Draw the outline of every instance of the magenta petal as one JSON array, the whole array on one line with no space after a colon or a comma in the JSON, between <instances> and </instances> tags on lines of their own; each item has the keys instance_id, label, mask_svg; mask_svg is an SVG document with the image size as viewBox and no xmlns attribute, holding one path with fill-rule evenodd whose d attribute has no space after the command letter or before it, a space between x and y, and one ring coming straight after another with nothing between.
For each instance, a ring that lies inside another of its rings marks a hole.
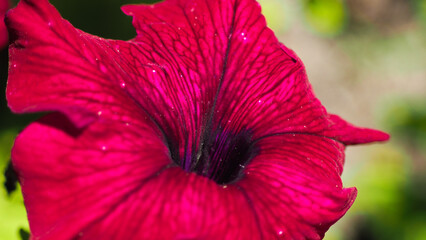
<instances>
[{"instance_id":1,"label":"magenta petal","mask_svg":"<svg viewBox=\"0 0 426 240\"><path fill-rule=\"evenodd\" d=\"M1 18L0 25L0 49L3 49L8 43L8 34L7 29L4 23L4 18L5 14L9 8L10 7L10 3L9 0L0 0L0 20Z\"/></svg>"},{"instance_id":2,"label":"magenta petal","mask_svg":"<svg viewBox=\"0 0 426 240\"><path fill-rule=\"evenodd\" d=\"M12 151L12 157L14 166L18 171L29 219L31 232L35 239L68 239L77 234L83 228L107 214L110 208L114 207L126 199L128 195L140 188L143 181L150 177L155 175L171 163L169 158L167 149L155 132L142 129L138 127L109 122L95 123L84 129L77 129L65 116L58 114L51 114L40 120L30 125L18 136ZM48 151L45 146L50 146Z\"/></svg>"},{"instance_id":3,"label":"magenta petal","mask_svg":"<svg viewBox=\"0 0 426 240\"><path fill-rule=\"evenodd\" d=\"M385 141L389 139L389 134L377 130L364 128L360 128L356 127L340 118L339 116L335 115L330 115L330 119L331 125L330 129L323 134L326 136L328 136L342 142L347 145L360 144L373 142L378 141Z\"/></svg>"},{"instance_id":4,"label":"magenta petal","mask_svg":"<svg viewBox=\"0 0 426 240\"><path fill-rule=\"evenodd\" d=\"M193 70L198 73L189 79L192 86L203 93L203 98L193 98L191 94L186 95L198 105L195 109L206 109L214 112L215 117L213 127L228 127L233 131L239 131L244 128L254 130L256 136L272 133L282 130L282 124L272 128L269 118L277 119L275 115L293 114L292 108L280 109L273 106L269 108L260 108L258 102L264 97L263 101L267 101L268 95L275 96L278 100L283 101L292 97L291 88L300 82L293 80L294 76L299 70L303 70L301 64L296 61L278 41L271 30L266 27L265 19L260 12L260 8L254 0L242 1L218 1L214 0L198 1L169 0L152 6L138 5L123 6L123 11L129 15L135 16L133 22L138 34L136 41L152 47L153 52L167 56L173 54L185 64L185 69ZM204 111L196 112L203 123L209 115L203 116ZM305 78L301 83L307 85ZM257 118L261 112L262 118Z\"/></svg>"},{"instance_id":5,"label":"magenta petal","mask_svg":"<svg viewBox=\"0 0 426 240\"><path fill-rule=\"evenodd\" d=\"M265 239L275 239L279 237L286 239L321 239L328 228L335 222L342 217L352 204L356 196L356 188L343 189L340 176L343 169L344 153L344 145L328 138L304 135L289 134L266 138L257 143L262 150L245 169L246 177L236 184L247 193L247 199L252 203Z\"/></svg>"},{"instance_id":6,"label":"magenta petal","mask_svg":"<svg viewBox=\"0 0 426 240\"><path fill-rule=\"evenodd\" d=\"M112 43L94 36L79 31L66 21L62 19L56 9L45 0L35 1L21 1L15 9L9 11L6 19L11 35L9 79L7 86L7 98L9 107L15 112L61 111L79 123L88 123L99 117L128 122L146 118L146 115L138 105L121 86L129 74L123 71L125 60L121 61Z\"/></svg>"},{"instance_id":7,"label":"magenta petal","mask_svg":"<svg viewBox=\"0 0 426 240\"><path fill-rule=\"evenodd\" d=\"M203 99L196 95L186 94L197 105L193 111L200 118L204 118L203 113L214 106L214 126L230 131L240 131L245 128L253 131L254 138L283 133L297 133L312 134L334 138L348 144L387 140L386 136L377 132L357 129L336 121L334 117L329 115L313 93L301 61L291 50L279 43L271 30L266 27L266 23L258 5L253 0L241 1L218 1L214 0L198 1L169 0L155 5L133 5L122 7L125 13L134 17L133 23L139 35L135 40L165 59L169 58L182 60L186 69L195 70L196 74L187 79L185 74L183 81L189 80L192 86L197 87L203 94ZM183 117L184 122L192 122L190 117ZM198 130L199 125L191 124ZM198 119L202 124L205 119Z\"/></svg>"},{"instance_id":8,"label":"magenta petal","mask_svg":"<svg viewBox=\"0 0 426 240\"><path fill-rule=\"evenodd\" d=\"M142 186L139 191L135 191L131 196L114 209L100 222L92 225L82 230L83 239L97 239L100 233L107 239L236 239L259 239L260 233L253 213L250 204L239 189L234 186L224 187L218 185L212 181L198 175L185 173L182 169L175 167L166 170L156 177L151 179Z\"/></svg>"}]
</instances>

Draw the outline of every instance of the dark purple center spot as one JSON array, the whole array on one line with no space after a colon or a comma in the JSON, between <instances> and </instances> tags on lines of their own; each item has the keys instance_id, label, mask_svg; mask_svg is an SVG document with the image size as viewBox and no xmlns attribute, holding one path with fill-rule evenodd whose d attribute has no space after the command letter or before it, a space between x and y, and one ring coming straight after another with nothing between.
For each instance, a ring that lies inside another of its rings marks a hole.
<instances>
[{"instance_id":1,"label":"dark purple center spot","mask_svg":"<svg viewBox=\"0 0 426 240\"><path fill-rule=\"evenodd\" d=\"M197 152L193 152L183 157L190 161L189 167L185 167L182 163L181 159L174 159L175 162L188 172L193 172L213 180L219 184L227 184L236 181L242 177L244 173L244 169L251 159L255 156L258 151L252 140L252 133L248 130L243 130L237 133L235 133L220 128L208 135L206 137L200 144Z\"/></svg>"}]
</instances>

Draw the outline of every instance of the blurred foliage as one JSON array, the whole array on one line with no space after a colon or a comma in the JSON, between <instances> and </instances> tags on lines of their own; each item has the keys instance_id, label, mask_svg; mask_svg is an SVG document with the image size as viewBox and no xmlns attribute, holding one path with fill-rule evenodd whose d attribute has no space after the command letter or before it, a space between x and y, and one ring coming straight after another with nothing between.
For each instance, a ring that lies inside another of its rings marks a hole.
<instances>
[{"instance_id":1,"label":"blurred foliage","mask_svg":"<svg viewBox=\"0 0 426 240\"><path fill-rule=\"evenodd\" d=\"M355 176L356 182L351 183L357 185L359 197L350 211L346 219L353 228L350 235L345 237L340 236L340 239L359 240L367 239L388 240L417 240L426 239L426 160L426 99L409 100L403 99L394 99L385 109L382 118L383 125L391 135L393 139L390 143L382 146L376 151L369 154L369 159L359 172L359 176Z\"/></svg>"},{"instance_id":2,"label":"blurred foliage","mask_svg":"<svg viewBox=\"0 0 426 240\"><path fill-rule=\"evenodd\" d=\"M18 185L18 189L9 195L3 185L0 189L0 211L1 215L0 226L0 239L18 239L19 235L18 233L18 229L23 228L28 228L28 223L26 220L26 213L24 208L22 194ZM0 133L0 171L3 173L9 161L10 155L10 150L12 146L13 140L16 135L17 131L12 129L2 130ZM5 181L4 175L2 173L0 176L0 182L3 184Z\"/></svg>"},{"instance_id":3,"label":"blurred foliage","mask_svg":"<svg viewBox=\"0 0 426 240\"><path fill-rule=\"evenodd\" d=\"M272 29L274 29L276 34L284 33L289 27L291 23L292 17L292 12L290 11L291 7L288 5L292 5L286 1L278 0L257 0L260 4L268 25Z\"/></svg>"},{"instance_id":4,"label":"blurred foliage","mask_svg":"<svg viewBox=\"0 0 426 240\"><path fill-rule=\"evenodd\" d=\"M389 106L386 112L386 116L384 118L383 125L392 132L395 137L400 143L405 145L410 148L418 149L423 151L423 154L426 154L426 99L416 100L406 100L400 99Z\"/></svg>"},{"instance_id":5,"label":"blurred foliage","mask_svg":"<svg viewBox=\"0 0 426 240\"><path fill-rule=\"evenodd\" d=\"M22 228L20 229L19 230L19 235L21 240L28 240L30 238L30 234L29 231Z\"/></svg>"},{"instance_id":6,"label":"blurred foliage","mask_svg":"<svg viewBox=\"0 0 426 240\"><path fill-rule=\"evenodd\" d=\"M358 197L354 204L345 217L328 232L325 239L330 240L340 239L351 240L421 240L426 239L426 188L426 178L424 174L424 169L416 168L413 163L413 159L400 144L396 144L394 140L392 143L382 146L377 150L368 154L368 159L355 177L347 184L356 186L358 190Z\"/></svg>"},{"instance_id":7,"label":"blurred foliage","mask_svg":"<svg viewBox=\"0 0 426 240\"><path fill-rule=\"evenodd\" d=\"M422 23L426 28L426 0L414 0L415 8L415 9L417 16Z\"/></svg>"},{"instance_id":8,"label":"blurred foliage","mask_svg":"<svg viewBox=\"0 0 426 240\"><path fill-rule=\"evenodd\" d=\"M303 0L302 3L303 9L308 25L315 31L323 35L328 36L333 36L337 35L343 31L347 21L347 15L345 3L343 0Z\"/></svg>"},{"instance_id":9,"label":"blurred foliage","mask_svg":"<svg viewBox=\"0 0 426 240\"><path fill-rule=\"evenodd\" d=\"M357 187L362 198L359 198L353 208L351 216L354 218L354 229L352 237L347 239L367 239L388 240L411 239L416 240L425 239L426 217L426 191L424 187L426 184L426 179L423 174L419 175L419 171L413 168L409 155L400 148L396 146L389 145L384 147L379 151L372 154L367 165L365 165L361 175L357 179Z\"/></svg>"},{"instance_id":10,"label":"blurred foliage","mask_svg":"<svg viewBox=\"0 0 426 240\"><path fill-rule=\"evenodd\" d=\"M341 239L357 240L374 239L400 239L415 240L426 239L426 179L425 175L426 127L426 99L408 100L398 98L388 102L381 115L382 125L393 135L390 143L377 148L365 156L368 161L358 164L359 170L346 185L356 185L359 193L353 207L344 218L335 225L326 235L326 240ZM341 46L354 61L355 67L359 69L369 69L373 72L395 74L400 74L403 82L406 74L416 69L424 69L426 52L422 46L426 35L424 30L405 31L411 26L419 24L426 28L426 0L303 0L299 1L287 0L259 0L269 26L279 34L284 33L293 27L303 27L309 29L313 36L319 38L323 37ZM121 13L120 6L125 4L142 3L138 0L51 0L65 19L71 22L74 26L87 32L107 38L122 39L126 40L135 37L135 31L131 24L131 18ZM19 185L17 190L8 195L4 187L0 187L0 239L28 239L28 224ZM14 138L27 124L41 115L15 115L10 112L5 101L4 91L1 91L0 102L0 172L4 172L10 158L10 150ZM0 70L1 88L5 90L8 64L7 51L3 49L0 54ZM3 186L5 179L1 173L0 180ZM397 62L393 54L398 56Z\"/></svg>"}]
</instances>

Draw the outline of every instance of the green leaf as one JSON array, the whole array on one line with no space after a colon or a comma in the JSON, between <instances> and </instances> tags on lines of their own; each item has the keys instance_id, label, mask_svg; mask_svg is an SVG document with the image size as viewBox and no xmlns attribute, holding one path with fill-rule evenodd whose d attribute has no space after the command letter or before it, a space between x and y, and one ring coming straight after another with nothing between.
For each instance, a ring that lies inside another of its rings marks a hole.
<instances>
[{"instance_id":1,"label":"green leaf","mask_svg":"<svg viewBox=\"0 0 426 240\"><path fill-rule=\"evenodd\" d=\"M343 31L346 25L347 21L347 15L345 3L343 0L303 0L303 8L306 21L310 28L321 35L329 36L333 36L337 35Z\"/></svg>"}]
</instances>

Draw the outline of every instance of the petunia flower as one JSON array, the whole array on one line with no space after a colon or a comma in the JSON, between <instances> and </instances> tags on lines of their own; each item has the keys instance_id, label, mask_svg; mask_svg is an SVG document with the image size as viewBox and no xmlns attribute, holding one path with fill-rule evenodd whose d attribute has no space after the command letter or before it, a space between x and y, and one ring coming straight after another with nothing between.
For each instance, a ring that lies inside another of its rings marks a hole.
<instances>
[{"instance_id":1,"label":"petunia flower","mask_svg":"<svg viewBox=\"0 0 426 240\"><path fill-rule=\"evenodd\" d=\"M12 152L13 165L19 176L33 239L321 239L331 225L343 216L356 198L356 188L343 188L340 176L343 169L345 145L387 140L388 135L379 131L355 127L335 115L329 115L313 93L301 61L292 51L278 41L266 24L256 0L169 0L153 5L129 5L122 8L126 14L131 16L138 35L130 41L110 40L91 35L75 28L60 16L56 9L45 0L21 0L17 7L9 12L6 20L12 40L7 95L8 105L15 113L52 112L27 127L16 139Z\"/></svg>"},{"instance_id":2,"label":"petunia flower","mask_svg":"<svg viewBox=\"0 0 426 240\"><path fill-rule=\"evenodd\" d=\"M2 49L7 46L8 42L8 34L4 21L5 14L10 7L10 3L9 0L0 0L0 20L1 18L0 25L0 49Z\"/></svg>"}]
</instances>

